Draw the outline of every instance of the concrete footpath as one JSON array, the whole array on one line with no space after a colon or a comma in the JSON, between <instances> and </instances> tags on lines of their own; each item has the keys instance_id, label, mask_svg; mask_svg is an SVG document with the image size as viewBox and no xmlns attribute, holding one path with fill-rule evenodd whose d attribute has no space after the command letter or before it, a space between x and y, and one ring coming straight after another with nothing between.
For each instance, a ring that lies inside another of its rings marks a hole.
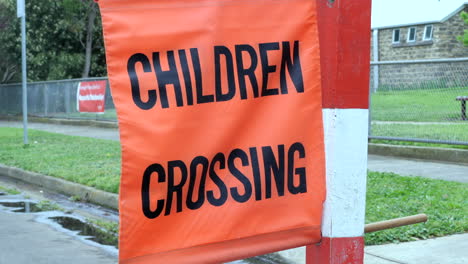
<instances>
[{"instance_id":1,"label":"concrete footpath","mask_svg":"<svg viewBox=\"0 0 468 264\"><path fill-rule=\"evenodd\" d=\"M468 183L468 164L459 164L439 162L415 159L408 159L388 156L368 155L368 171L385 172L390 172L398 174L402 176L420 176L433 179Z\"/></svg>"},{"instance_id":2,"label":"concrete footpath","mask_svg":"<svg viewBox=\"0 0 468 264\"><path fill-rule=\"evenodd\" d=\"M445 237L405 243L374 246L369 246L365 248L365 264L414 263L447 263L449 264L468 263L468 234L462 234ZM456 164L430 161L371 155L369 155L368 164L369 170L383 172L391 172L406 176L418 176L436 179L468 183L468 164ZM30 123L28 128L77 136L82 136L119 141L118 129L50 124L34 123ZM294 252L286 253L299 263L303 263L303 249L295 249ZM16 122L0 121L0 127L22 127L22 122ZM2 215L0 215L0 228L4 228L8 226L7 222L3 220ZM1 242L4 238L0 238L0 248L2 248ZM105 263L91 261L87 263Z\"/></svg>"},{"instance_id":3,"label":"concrete footpath","mask_svg":"<svg viewBox=\"0 0 468 264\"><path fill-rule=\"evenodd\" d=\"M51 132L69 135L89 137L101 139L115 140L116 141L120 140L119 135L118 129L112 128L105 128L85 126L61 125L57 124L41 123L28 123L28 129L33 129ZM22 122L14 121L6 121L0 120L0 127L9 127L22 128L23 126Z\"/></svg>"},{"instance_id":4,"label":"concrete footpath","mask_svg":"<svg viewBox=\"0 0 468 264\"><path fill-rule=\"evenodd\" d=\"M30 214L16 214L0 211L0 263L23 264L28 264L32 263L39 264L61 264L65 263L88 264L98 263L105 264L117 263L117 258L106 254L100 249L77 240L71 236L55 230L51 227L45 224L40 223L33 221L37 216ZM19 229L11 227L18 227Z\"/></svg>"},{"instance_id":5,"label":"concrete footpath","mask_svg":"<svg viewBox=\"0 0 468 264\"><path fill-rule=\"evenodd\" d=\"M73 228L67 229L57 222L53 218L84 219L90 217L95 211L89 210L84 215L78 204L66 201L70 204L74 207L63 207L63 203L57 204L63 211L52 210L56 208L37 206L37 202L49 198L50 193L34 187L29 188L22 184L18 184L11 180L0 176L0 186L7 188L13 188L21 190L23 194L9 194L0 190L0 264L28 264L32 263L39 264L58 264L67 263L88 264L99 263L106 264L117 263L117 249L111 246L101 245L90 240L79 232L80 226L73 222ZM56 203L57 199L52 201Z\"/></svg>"},{"instance_id":6,"label":"concrete footpath","mask_svg":"<svg viewBox=\"0 0 468 264\"><path fill-rule=\"evenodd\" d=\"M460 234L445 237L397 244L393 244L374 246L369 246L365 248L365 264L392 264L397 263L420 264L464 264L468 263L468 234Z\"/></svg>"}]
</instances>

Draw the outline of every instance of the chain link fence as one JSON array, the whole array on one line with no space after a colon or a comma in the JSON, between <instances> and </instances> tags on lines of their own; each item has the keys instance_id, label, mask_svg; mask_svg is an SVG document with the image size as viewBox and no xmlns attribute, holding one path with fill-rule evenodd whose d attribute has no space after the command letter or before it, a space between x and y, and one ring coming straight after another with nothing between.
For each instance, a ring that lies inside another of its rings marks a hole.
<instances>
[{"instance_id":1,"label":"chain link fence","mask_svg":"<svg viewBox=\"0 0 468 264\"><path fill-rule=\"evenodd\" d=\"M466 115L466 101L468 97L468 58L454 58L450 59L416 60L410 61L384 61L371 63L370 100L370 128L369 135L370 139L393 140L462 145L468 145L468 121Z\"/></svg>"},{"instance_id":2,"label":"chain link fence","mask_svg":"<svg viewBox=\"0 0 468 264\"><path fill-rule=\"evenodd\" d=\"M78 79L38 82L28 83L28 115L36 117L71 119L87 119L105 121L117 121L116 113L108 83L107 78L89 78L87 79ZM99 80L107 80L105 99L105 112L101 114L89 113L80 113L77 109L77 91L79 83L85 81L96 81ZM22 95L21 84L10 84L6 85L0 85L0 116L18 116L22 114L21 101Z\"/></svg>"}]
</instances>

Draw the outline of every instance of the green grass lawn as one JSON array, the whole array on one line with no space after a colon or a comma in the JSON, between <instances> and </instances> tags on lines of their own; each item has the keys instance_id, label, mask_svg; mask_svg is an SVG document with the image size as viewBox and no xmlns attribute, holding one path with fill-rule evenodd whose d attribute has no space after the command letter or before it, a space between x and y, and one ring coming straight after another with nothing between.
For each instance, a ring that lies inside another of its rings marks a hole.
<instances>
[{"instance_id":1,"label":"green grass lawn","mask_svg":"<svg viewBox=\"0 0 468 264\"><path fill-rule=\"evenodd\" d=\"M407 90L399 91L381 91L372 94L371 114L373 120L384 121L407 121L444 122L456 120L460 120L461 117L460 102L455 100L456 96L468 95L468 87L462 88L426 89Z\"/></svg>"},{"instance_id":2,"label":"green grass lawn","mask_svg":"<svg viewBox=\"0 0 468 264\"><path fill-rule=\"evenodd\" d=\"M368 245L418 240L458 233L463 233L468 231L468 184L429 179L417 177L404 177L389 173L384 173L368 172L366 211L366 223L374 222L422 213L428 214L428 220L426 223L413 225L382 231L366 234L365 238Z\"/></svg>"},{"instance_id":3,"label":"green grass lawn","mask_svg":"<svg viewBox=\"0 0 468 264\"><path fill-rule=\"evenodd\" d=\"M426 139L438 140L463 141L468 142L468 122L464 123L448 124L441 123L439 124L416 124L412 123L404 124L396 124L386 123L372 124L372 135L375 136L400 137Z\"/></svg>"},{"instance_id":4,"label":"green grass lawn","mask_svg":"<svg viewBox=\"0 0 468 264\"><path fill-rule=\"evenodd\" d=\"M117 193L120 179L120 159L121 155L119 142L81 137L69 136L33 130L29 130L29 145L24 147L22 141L22 129L8 128L0 128L0 163L21 168L27 170L37 172L94 187L105 191Z\"/></svg>"},{"instance_id":5,"label":"green grass lawn","mask_svg":"<svg viewBox=\"0 0 468 264\"><path fill-rule=\"evenodd\" d=\"M429 217L429 223L366 234L366 244L379 244L400 241L407 241L451 234L468 232L468 184L450 182L420 178L404 177L391 174L369 172L368 177L366 219L367 223L421 213L427 213ZM70 136L38 131L30 130L30 144L27 148L22 145L22 130L13 128L0 128L0 163L61 178L93 187L110 192L117 193L120 179L120 147L118 142L80 137Z\"/></svg>"}]
</instances>

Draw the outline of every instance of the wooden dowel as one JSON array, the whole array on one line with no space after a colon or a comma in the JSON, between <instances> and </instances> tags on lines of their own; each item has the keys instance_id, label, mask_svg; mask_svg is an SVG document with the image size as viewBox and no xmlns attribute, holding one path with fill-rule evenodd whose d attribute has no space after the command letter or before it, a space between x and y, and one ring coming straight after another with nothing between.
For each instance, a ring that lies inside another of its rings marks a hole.
<instances>
[{"instance_id":1,"label":"wooden dowel","mask_svg":"<svg viewBox=\"0 0 468 264\"><path fill-rule=\"evenodd\" d=\"M416 215L410 216L405 217L388 220L383 221L369 224L365 225L365 233L368 233L383 230L402 226L414 224L424 222L426 222L428 218L426 214L420 214Z\"/></svg>"}]
</instances>

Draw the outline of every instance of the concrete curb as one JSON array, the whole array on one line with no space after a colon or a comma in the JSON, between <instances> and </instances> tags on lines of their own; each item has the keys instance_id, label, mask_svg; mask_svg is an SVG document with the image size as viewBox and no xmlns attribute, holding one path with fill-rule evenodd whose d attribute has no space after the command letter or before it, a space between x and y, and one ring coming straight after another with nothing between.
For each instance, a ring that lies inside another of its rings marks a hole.
<instances>
[{"instance_id":1,"label":"concrete curb","mask_svg":"<svg viewBox=\"0 0 468 264\"><path fill-rule=\"evenodd\" d=\"M18 168L6 166L0 163L0 175L12 178L38 186L42 187L46 189L70 196L77 196L88 202L104 206L118 211L118 195L99 190L61 179L37 173L26 171Z\"/></svg>"},{"instance_id":2,"label":"concrete curb","mask_svg":"<svg viewBox=\"0 0 468 264\"><path fill-rule=\"evenodd\" d=\"M377 155L410 158L426 160L442 161L446 162L459 163L463 163L468 164L468 150L458 149L445 148L425 147L414 146L400 145L376 144L370 143L368 146L368 153Z\"/></svg>"},{"instance_id":3,"label":"concrete curb","mask_svg":"<svg viewBox=\"0 0 468 264\"><path fill-rule=\"evenodd\" d=\"M87 126L105 128L118 128L118 123L113 121L98 121L94 120L72 119L66 119L52 118L32 117L28 117L28 121L31 122L44 123L64 125L83 126ZM21 121L23 118L16 116L0 116L0 120L13 121Z\"/></svg>"}]
</instances>

